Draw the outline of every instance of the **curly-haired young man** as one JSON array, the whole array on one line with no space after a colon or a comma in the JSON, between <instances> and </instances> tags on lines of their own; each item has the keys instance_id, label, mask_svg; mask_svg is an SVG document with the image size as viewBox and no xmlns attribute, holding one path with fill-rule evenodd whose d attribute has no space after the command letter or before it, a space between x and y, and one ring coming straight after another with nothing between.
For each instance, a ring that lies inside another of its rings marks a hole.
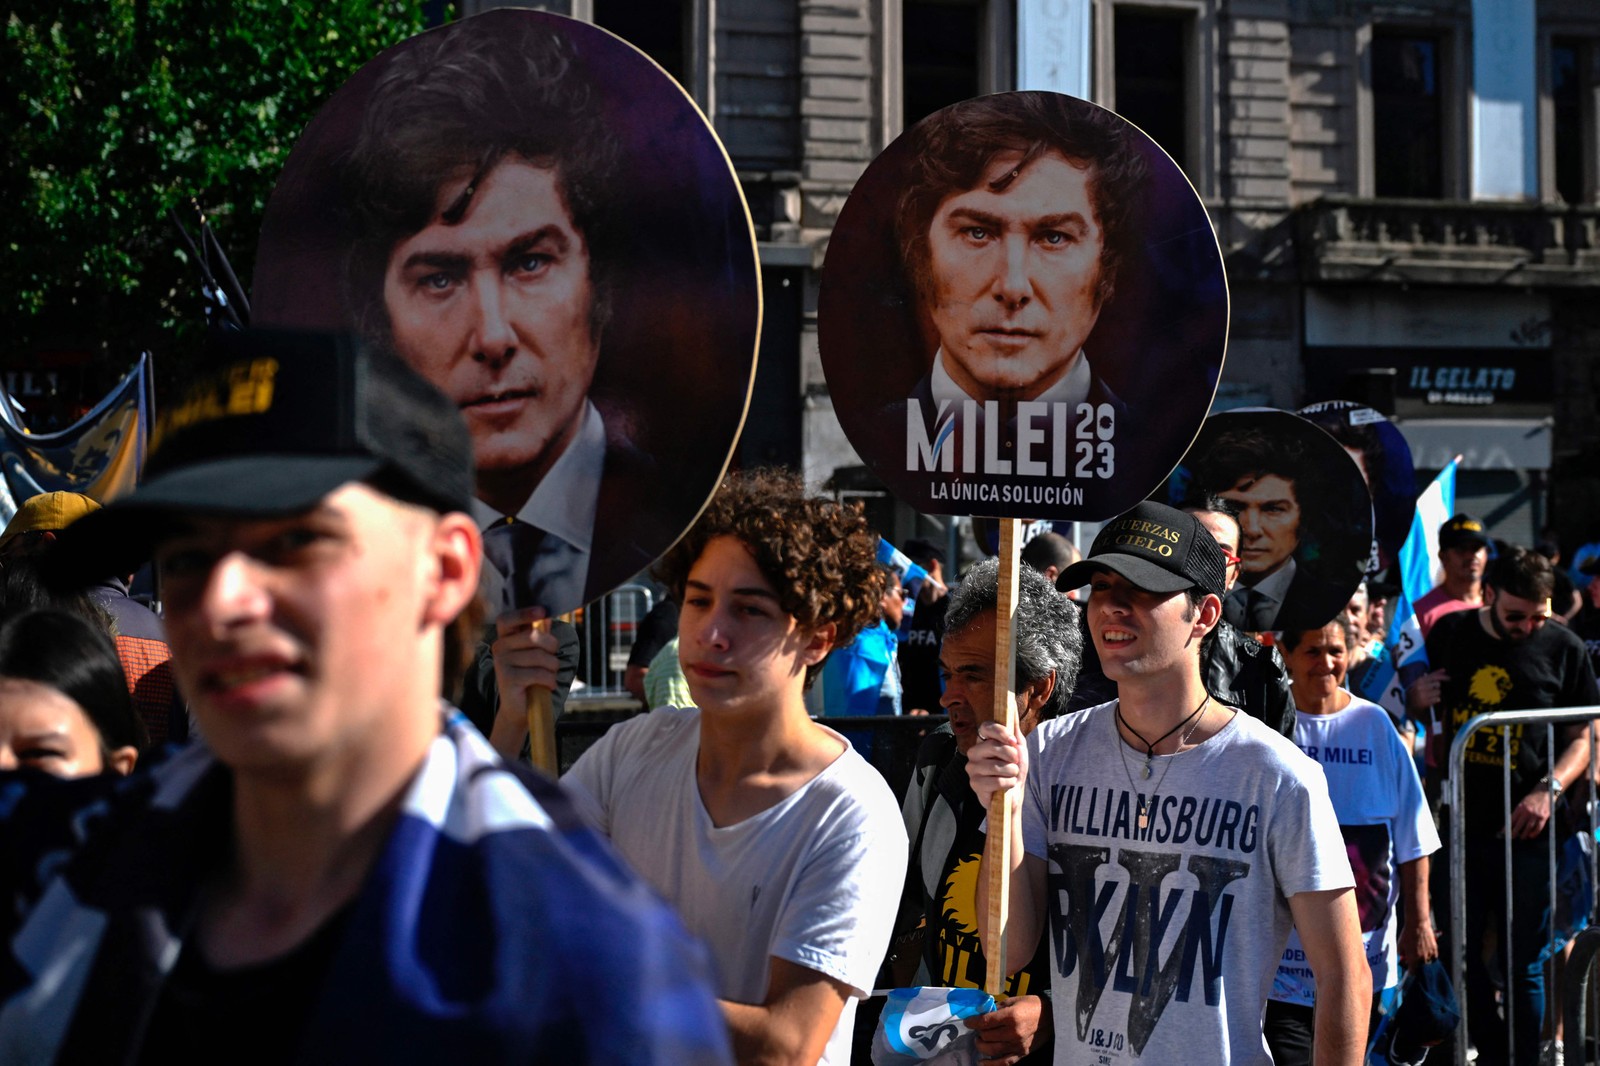
<instances>
[{"instance_id":1,"label":"curly-haired young man","mask_svg":"<svg viewBox=\"0 0 1600 1066\"><path fill-rule=\"evenodd\" d=\"M859 513L807 494L793 475L759 473L727 480L689 534L664 558L658 573L680 598L679 654L696 707L659 709L613 729L580 759L565 779L627 859L678 909L686 924L710 944L726 1015L739 1061L848 1062L856 1000L868 993L888 943L906 860L906 835L889 786L839 735L808 718L803 694L832 648L845 644L876 617L886 577L875 564L875 540Z\"/></svg>"}]
</instances>

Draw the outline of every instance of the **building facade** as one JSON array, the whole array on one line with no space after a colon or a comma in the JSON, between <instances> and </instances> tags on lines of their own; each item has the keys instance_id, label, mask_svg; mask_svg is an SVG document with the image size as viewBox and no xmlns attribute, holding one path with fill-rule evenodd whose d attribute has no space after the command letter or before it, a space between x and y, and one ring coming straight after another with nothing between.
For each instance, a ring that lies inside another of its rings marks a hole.
<instances>
[{"instance_id":1,"label":"building facade","mask_svg":"<svg viewBox=\"0 0 1600 1066\"><path fill-rule=\"evenodd\" d=\"M1138 123L1181 164L1209 210L1225 256L1232 303L1228 360L1216 408L1358 398L1393 414L1410 440L1421 478L1461 453L1460 506L1483 515L1498 534L1526 544L1551 524L1569 545L1600 536L1600 7L1588 0L563 0L541 6L595 22L638 44L686 86L723 139L746 193L759 237L765 301L761 366L740 456L745 464L784 462L868 500L875 522L893 537L937 534L942 527L899 507L870 479L836 423L817 352L815 313L820 272L832 225L860 172L907 124L949 103L994 90L1072 86ZM464 15L493 3L465 0Z\"/></svg>"}]
</instances>

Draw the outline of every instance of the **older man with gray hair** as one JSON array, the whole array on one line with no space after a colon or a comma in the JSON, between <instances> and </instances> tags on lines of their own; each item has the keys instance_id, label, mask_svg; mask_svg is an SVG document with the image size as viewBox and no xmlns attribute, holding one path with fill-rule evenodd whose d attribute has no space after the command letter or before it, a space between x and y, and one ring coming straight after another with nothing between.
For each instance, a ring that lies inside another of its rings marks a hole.
<instances>
[{"instance_id":1,"label":"older man with gray hair","mask_svg":"<svg viewBox=\"0 0 1600 1066\"><path fill-rule=\"evenodd\" d=\"M974 988L983 986L987 966L980 943L975 895L977 871L983 848L984 807L972 791L965 772L966 754L977 738L977 725L989 714L996 690L995 649L998 561L990 558L974 566L950 595L939 665L945 686L941 701L950 721L929 735L921 746L903 810L912 847L901 917L902 934L925 923L919 983ZM1020 566L1017 608L1012 630L1016 651L1016 695L1019 727L1024 733L1064 711L1079 668L1083 643L1076 608L1032 567ZM1005 1005L966 1023L978 1032L978 1048L982 1061L1018 1059L1025 1064L1050 1062L1054 1028L1049 1007L1048 938L1044 938L1030 966L1007 979Z\"/></svg>"}]
</instances>

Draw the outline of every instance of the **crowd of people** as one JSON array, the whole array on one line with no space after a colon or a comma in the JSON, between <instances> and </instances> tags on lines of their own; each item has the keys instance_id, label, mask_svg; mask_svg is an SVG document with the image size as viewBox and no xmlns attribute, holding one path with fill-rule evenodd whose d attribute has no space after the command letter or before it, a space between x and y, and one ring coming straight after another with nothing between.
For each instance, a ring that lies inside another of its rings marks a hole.
<instances>
[{"instance_id":1,"label":"crowd of people","mask_svg":"<svg viewBox=\"0 0 1600 1066\"><path fill-rule=\"evenodd\" d=\"M1449 822L1465 817L1467 987L1461 990L1479 1063L1537 1063L1556 1038L1546 976L1590 909L1584 887L1548 881L1546 832L1553 825L1565 872L1584 866L1591 736L1587 724L1478 733L1466 747L1465 810L1450 810L1445 754L1457 729L1483 710L1594 705L1599 579L1575 583L1565 615L1554 609L1555 569L1545 554L1491 541L1481 522L1458 514L1439 533L1445 582L1418 606L1431 669L1412 684L1402 716L1352 693L1348 675L1381 641L1389 590L1372 584L1324 626L1264 635L1230 625L1223 606L1241 568L1239 510L1221 497L1138 505L1104 525L1086 553L1048 533L1023 549L1014 616L1016 728L993 721L1001 563L989 558L956 575L935 545L910 542L891 564L861 514L775 471L733 474L655 571L671 595L631 676L649 711L611 729L556 783L526 767L528 691L563 688L577 641L527 608L485 623L478 604L481 532L471 517L472 441L454 408L397 359L347 342L286 348L272 333L229 337L215 375L196 381L184 418L163 426L139 490L104 507L68 492L25 500L0 540L0 865L8 950L0 975L0 1062L184 1062L236 1047L238 1061L852 1062L873 990L890 985L984 986L991 885L1006 884L1005 988L960 1028L980 1063L1359 1063L1406 973L1437 959L1449 938ZM902 793L807 701L846 648L875 660L874 640L904 667L861 686L869 713L933 714ZM239 368L269 357L278 383L262 403L227 404ZM300 382L344 364L357 386L308 412ZM130 579L150 559L160 586L160 620L129 598ZM1011 865L991 881L984 842L1007 836ZM1498 783L1510 753L1514 804L1507 816ZM1004 826L987 821L999 793L1015 796Z\"/></svg>"}]
</instances>

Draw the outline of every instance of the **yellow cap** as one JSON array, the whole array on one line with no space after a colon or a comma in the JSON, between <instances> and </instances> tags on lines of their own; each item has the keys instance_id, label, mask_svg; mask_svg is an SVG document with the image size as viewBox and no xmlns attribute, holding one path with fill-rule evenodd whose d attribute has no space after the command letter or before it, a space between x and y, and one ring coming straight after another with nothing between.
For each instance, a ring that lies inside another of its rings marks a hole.
<instances>
[{"instance_id":1,"label":"yellow cap","mask_svg":"<svg viewBox=\"0 0 1600 1066\"><path fill-rule=\"evenodd\" d=\"M101 505L87 495L68 491L56 491L35 495L21 505L0 535L0 548L21 533L38 531L59 532L81 517L100 509Z\"/></svg>"}]
</instances>

